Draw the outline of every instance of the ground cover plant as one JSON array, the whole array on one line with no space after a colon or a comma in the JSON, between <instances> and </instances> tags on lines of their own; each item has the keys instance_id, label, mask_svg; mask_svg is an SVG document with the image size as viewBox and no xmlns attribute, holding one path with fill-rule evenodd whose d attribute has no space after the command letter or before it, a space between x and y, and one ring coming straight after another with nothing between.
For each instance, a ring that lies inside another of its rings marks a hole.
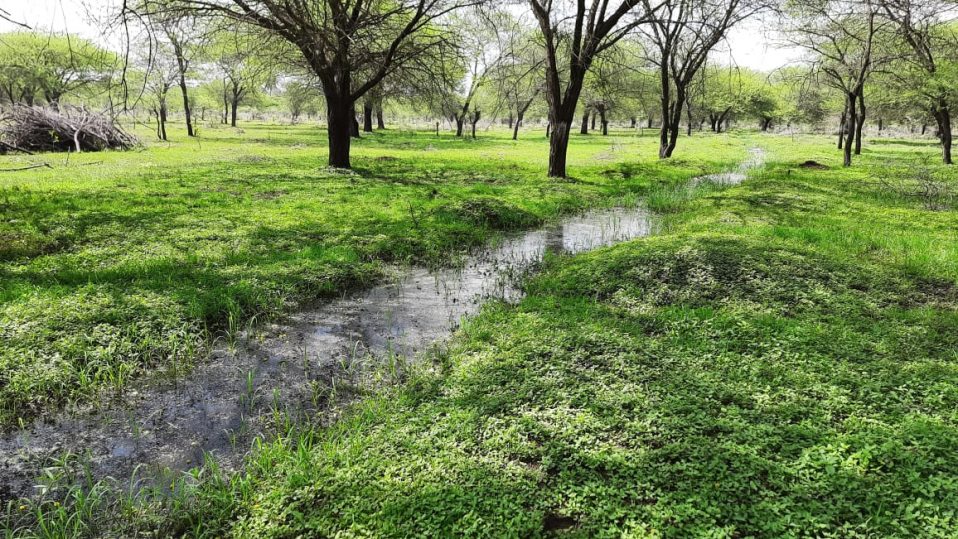
<instances>
[{"instance_id":1,"label":"ground cover plant","mask_svg":"<svg viewBox=\"0 0 958 539\"><path fill-rule=\"evenodd\" d=\"M374 536L887 537L950 537L958 533L958 248L956 201L948 195L927 196L919 178L928 173L950 194L958 185L954 172L926 162L934 148L887 141L863 152L860 169L843 169L823 138L756 138L769 154L768 166L739 187L705 190L668 205L667 226L659 235L579 256L553 258L544 273L527 283L528 296L518 305L490 305L459 332L450 353L408 384L356 405L344 419L326 430L297 429L256 449L243 475L223 476L212 470L184 498L190 501L148 521L169 533L241 537ZM798 167L808 159L821 166Z\"/></svg>"},{"instance_id":2,"label":"ground cover plant","mask_svg":"<svg viewBox=\"0 0 958 539\"><path fill-rule=\"evenodd\" d=\"M260 124L239 129L207 129L198 139L148 144L139 151L3 157L6 169L44 162L53 166L6 173L0 179L0 339L0 424L6 427L72 401L85 401L107 389L123 390L134 379L153 372L182 374L220 336L292 308L299 302L336 294L380 279L392 264L450 264L468 248L506 230L533 226L557 215L592 206L629 202L654 183L671 183L731 166L744 155L744 141L727 137L707 137L686 159L660 163L653 159L654 137L621 132L606 138L575 137L572 151L579 165L570 180L547 180L538 169L546 147L543 135L515 142L499 131L473 141L413 131L383 131L357 142L356 170L346 172L325 168L322 128Z\"/></svg>"}]
</instances>

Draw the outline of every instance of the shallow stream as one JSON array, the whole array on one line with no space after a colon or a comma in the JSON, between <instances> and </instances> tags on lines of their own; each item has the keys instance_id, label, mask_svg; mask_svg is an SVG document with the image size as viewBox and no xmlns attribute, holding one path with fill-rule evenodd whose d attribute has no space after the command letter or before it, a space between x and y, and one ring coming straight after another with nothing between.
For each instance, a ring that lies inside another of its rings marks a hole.
<instances>
[{"instance_id":1,"label":"shallow stream","mask_svg":"<svg viewBox=\"0 0 958 539\"><path fill-rule=\"evenodd\" d=\"M282 321L241 335L233 346L224 346L183 378L127 392L116 402L42 419L22 429L0 434L0 500L37 494L37 478L53 459L67 451L80 457L95 478L110 477L126 481L135 476L149 482L162 474L187 470L203 463L206 454L211 454L223 469L240 467L252 440L279 413L293 417L318 415L338 377L343 378L366 362L392 357L411 358L449 337L463 317L475 313L488 299L515 300L519 298L518 278L535 268L547 252L569 254L580 253L648 235L654 231L655 218L648 210L638 206L596 210L569 217L545 227L505 237L494 245L468 256L461 267L432 271L420 268L400 269L390 282L310 307ZM744 181L748 169L761 165L763 152L753 148L748 159L735 171L697 178L692 183L707 181L729 185Z\"/></svg>"}]
</instances>

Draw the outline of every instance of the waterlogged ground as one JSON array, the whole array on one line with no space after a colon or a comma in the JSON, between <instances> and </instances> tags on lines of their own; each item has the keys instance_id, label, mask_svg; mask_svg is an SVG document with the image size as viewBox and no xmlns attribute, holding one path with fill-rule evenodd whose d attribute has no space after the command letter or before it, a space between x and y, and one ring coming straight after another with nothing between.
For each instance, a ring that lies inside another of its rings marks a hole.
<instances>
[{"instance_id":1,"label":"waterlogged ground","mask_svg":"<svg viewBox=\"0 0 958 539\"><path fill-rule=\"evenodd\" d=\"M739 186L714 187L714 181L670 182L641 193L645 208L655 209L655 235L571 256L546 257L511 302L493 301L464 321L447 347L426 352L419 370L384 353L374 365L364 346L350 347L346 355L374 375L368 390L333 417L275 413L271 428L234 473L224 473L211 463L188 475L171 475L168 492L125 495L111 482L61 482L51 491L8 507L2 519L14 536L135 535L215 537L600 536L663 537L955 537L958 533L958 186L955 168L937 165L934 142L870 137L854 168L844 169L832 140L816 136L744 136L767 150L765 167ZM318 343L347 327L357 341L364 332L362 295L343 298L359 312L316 334L309 314L293 317L286 335L245 336L258 346L292 356L300 343ZM626 181L648 165L619 163L573 185ZM374 331L393 350L403 349L402 334L387 322ZM312 376L323 382L364 370L344 361L338 370ZM493 290L510 298L510 280L489 279ZM340 386L329 382L315 394L332 400ZM702 148L716 141L698 136L679 148ZM436 285L410 290L410 297L433 297ZM249 390L249 403L269 399Z\"/></svg>"},{"instance_id":2,"label":"waterlogged ground","mask_svg":"<svg viewBox=\"0 0 958 539\"><path fill-rule=\"evenodd\" d=\"M339 231L324 207L325 221L299 235L285 233L277 244L276 221L317 209L314 184L303 193L270 173L280 164L275 147L290 143L286 139L250 146L274 157L245 154L240 160L223 162L218 150L193 162L205 174L226 170L231 175L212 192L261 182L249 194L231 193L228 200L185 201L197 184L216 185L180 163L149 174L150 189L171 189L159 202L122 177L109 180L99 175L131 173L133 165L160 166L163 150L154 163L124 154L101 154L109 167L62 184L54 175L18 181L4 190L8 205L23 215L4 224L14 241L6 245L4 335L3 371L6 413L20 415L17 427L7 427L0 439L0 498L10 499L43 491L42 468L67 461L97 477L140 478L146 482L202 464L208 452L227 470L239 466L253 436L262 432L279 413L290 419L324 407L332 392L346 391L369 366L411 357L448 335L461 318L489 298L515 299L515 282L548 252L574 253L648 234L647 212L634 205L578 215L519 236L507 235L500 245L482 250L449 269L389 269L387 260L444 262L434 249L447 248L446 256L461 253L494 231L532 225L556 213L636 192L660 182L665 187L716 164L624 165L614 162L642 138L608 137L588 157L587 180L543 186L539 171L520 170L523 155L506 170L484 178L482 166L468 178L451 179L452 170L430 171L395 163L396 157L377 155L370 162L406 172L327 173L321 181L335 192L346 182L369 198L351 198L365 210L379 199L369 182L392 181L392 190L411 194L393 212L343 213L351 229ZM279 323L258 325L253 314L267 302L292 300L309 290L327 294L346 284L377 278L388 273L387 284L333 301L326 300ZM195 324L218 313L228 319L226 337L198 360L206 342ZM184 226L205 226L205 237L180 259L176 254ZM352 234L342 247L310 244L315 234ZM419 142L415 135L404 135L389 146L435 149L436 139ZM294 290L312 280L299 292L251 297L252 289L292 285ZM283 165L316 166L301 147ZM67 231L61 204L80 214L76 229ZM112 230L111 212L124 211L129 230ZM53 187L65 201L40 203L39 192ZM209 269L223 263L225 273L251 272L238 283ZM517 194L528 189L540 191L531 210ZM132 203L137 194L145 198L133 208L103 206L101 196L114 203ZM361 248L372 241L380 254L364 262ZM248 242L267 231L273 242L253 248ZM64 394L73 396L66 412L55 411ZM236 229L209 228L212 219L221 219ZM160 374L143 378L142 368L156 364ZM439 174L441 181L410 177L416 173ZM375 236L358 237L365 219ZM202 311L202 317L191 323L189 312L198 305ZM103 161L89 161L83 171L104 167ZM29 411L45 410L42 418L32 420ZM291 258L286 249L307 244ZM247 206L243 217L231 207ZM417 184L413 195L402 185ZM458 201L443 200L454 191ZM731 138L720 144L744 144ZM450 165L445 156L434 165ZM142 214L150 203L152 218Z\"/></svg>"},{"instance_id":3,"label":"waterlogged ground","mask_svg":"<svg viewBox=\"0 0 958 539\"><path fill-rule=\"evenodd\" d=\"M570 148L571 180L551 181L542 173L547 141L539 130L523 132L517 143L495 130L474 141L417 132L388 131L370 135L355 144L356 169L349 174L326 169L324 130L314 126L250 125L240 130L203 126L199 139L178 138L179 126L173 126L174 141L128 152L70 155L0 156L3 169L47 162L52 167L2 174L0 187L0 429L69 407L102 400L103 392L119 393L145 377L177 377L208 352L212 338L233 337L238 329L295 309L299 304L377 282L393 264L443 266L504 230L529 229L562 215L592 207L629 203L651 188L734 166L744 155L747 142L733 136L705 137L681 159L659 163L653 133L619 132L607 137L576 136Z\"/></svg>"},{"instance_id":4,"label":"waterlogged ground","mask_svg":"<svg viewBox=\"0 0 958 539\"><path fill-rule=\"evenodd\" d=\"M488 300L516 301L521 295L518 282L540 263L547 254L576 254L645 236L653 231L654 216L642 205L589 211L529 232L509 235L496 244L471 255L454 268L433 270L422 268L398 269L388 283L334 301L325 301L274 324L245 333L228 348L217 349L209 360L184 377L166 384L130 392L102 409L79 411L55 419L47 418L0 436L0 494L10 499L35 495L45 484L37 480L43 467L62 460L65 452L81 457L69 464L83 467L96 478L130 478L127 484L148 483L203 465L211 457L224 470L239 468L253 438L262 435L276 417L305 420L322 410L338 383L344 391L370 373L399 375L405 364L448 338L464 316L472 315ZM749 169L761 166L763 151L752 149L748 160L735 170L695 178L689 184L714 183L729 186L744 180Z\"/></svg>"}]
</instances>

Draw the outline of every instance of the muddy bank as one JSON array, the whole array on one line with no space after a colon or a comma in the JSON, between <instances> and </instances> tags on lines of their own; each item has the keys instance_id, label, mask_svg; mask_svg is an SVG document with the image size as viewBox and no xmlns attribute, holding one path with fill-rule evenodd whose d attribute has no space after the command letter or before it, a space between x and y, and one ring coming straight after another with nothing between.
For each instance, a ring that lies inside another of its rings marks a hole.
<instances>
[{"instance_id":1,"label":"muddy bank","mask_svg":"<svg viewBox=\"0 0 958 539\"><path fill-rule=\"evenodd\" d=\"M37 494L36 478L52 459L67 451L77 455L95 478L112 477L127 483L133 475L147 481L165 473L187 470L201 464L209 452L225 470L239 467L254 437L268 429L275 418L284 416L321 423L330 419L324 412L331 392L350 385L353 373L367 371L371 363L388 363L391 356L413 357L449 336L463 317L474 313L489 299L513 300L519 298L518 278L530 271L549 252L574 254L649 235L654 231L654 217L643 207L598 210L567 218L549 226L511 236L467 258L460 268L431 271L420 268L399 269L391 282L306 309L282 321L240 336L232 346L222 346L185 378L129 392L118 401L100 407L66 412L0 436L0 500ZM755 150L737 171L696 179L730 185L744 180L747 169L761 164L763 154Z\"/></svg>"}]
</instances>

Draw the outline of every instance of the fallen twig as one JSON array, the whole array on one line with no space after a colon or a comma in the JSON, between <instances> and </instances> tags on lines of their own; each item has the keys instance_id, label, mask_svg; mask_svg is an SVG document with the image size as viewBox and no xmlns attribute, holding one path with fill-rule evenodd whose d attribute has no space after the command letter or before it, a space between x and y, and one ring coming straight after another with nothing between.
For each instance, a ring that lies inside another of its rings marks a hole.
<instances>
[{"instance_id":1,"label":"fallen twig","mask_svg":"<svg viewBox=\"0 0 958 539\"><path fill-rule=\"evenodd\" d=\"M54 169L51 165L47 163L43 163L41 164L37 164L23 167L7 169L0 169L0 172L9 172L29 170L33 169L46 167L47 168Z\"/></svg>"}]
</instances>

